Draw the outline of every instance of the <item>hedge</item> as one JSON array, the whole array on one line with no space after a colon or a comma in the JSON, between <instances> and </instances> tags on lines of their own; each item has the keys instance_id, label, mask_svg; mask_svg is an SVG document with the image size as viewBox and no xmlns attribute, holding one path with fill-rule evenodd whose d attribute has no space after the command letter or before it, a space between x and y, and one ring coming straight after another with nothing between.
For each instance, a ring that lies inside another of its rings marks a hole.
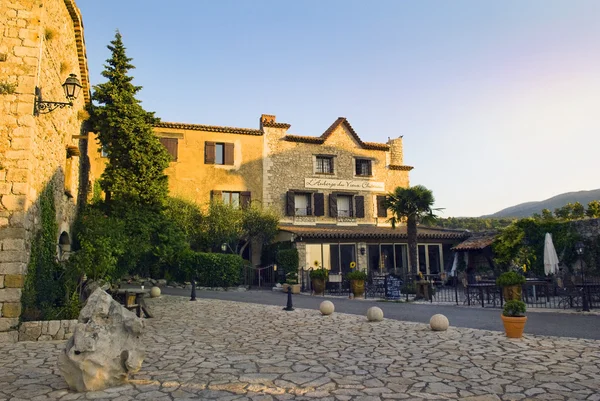
<instances>
[{"instance_id":1,"label":"hedge","mask_svg":"<svg viewBox=\"0 0 600 401\"><path fill-rule=\"evenodd\" d=\"M181 271L185 274L186 280L190 280L195 275L197 286L214 287L229 287L238 285L243 282L243 275L244 259L238 255L232 254L208 253L189 251L182 259Z\"/></svg>"}]
</instances>

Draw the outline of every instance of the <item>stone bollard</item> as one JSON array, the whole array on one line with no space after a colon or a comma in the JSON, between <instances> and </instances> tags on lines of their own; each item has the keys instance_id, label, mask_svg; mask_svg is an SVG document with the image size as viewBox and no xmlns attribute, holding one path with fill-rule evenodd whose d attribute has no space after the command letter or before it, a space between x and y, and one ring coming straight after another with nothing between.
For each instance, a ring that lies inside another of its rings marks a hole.
<instances>
[{"instance_id":1,"label":"stone bollard","mask_svg":"<svg viewBox=\"0 0 600 401\"><path fill-rule=\"evenodd\" d=\"M367 319L372 322L378 322L383 320L384 316L382 309L378 308L380 307L373 307L369 308L367 312Z\"/></svg>"},{"instance_id":2,"label":"stone bollard","mask_svg":"<svg viewBox=\"0 0 600 401\"><path fill-rule=\"evenodd\" d=\"M332 315L335 309L334 304L330 301L324 301L322 302L321 303L319 309L322 314L325 315Z\"/></svg>"},{"instance_id":3,"label":"stone bollard","mask_svg":"<svg viewBox=\"0 0 600 401\"><path fill-rule=\"evenodd\" d=\"M431 317L430 322L430 326L431 330L436 331L445 331L448 329L449 325L449 320L442 314L436 314Z\"/></svg>"}]
</instances>

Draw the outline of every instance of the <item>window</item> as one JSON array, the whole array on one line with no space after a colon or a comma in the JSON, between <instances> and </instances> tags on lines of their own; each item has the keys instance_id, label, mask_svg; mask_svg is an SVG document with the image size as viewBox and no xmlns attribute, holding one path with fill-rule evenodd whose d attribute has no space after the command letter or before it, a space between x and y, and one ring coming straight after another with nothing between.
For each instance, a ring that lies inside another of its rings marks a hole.
<instances>
[{"instance_id":1,"label":"window","mask_svg":"<svg viewBox=\"0 0 600 401\"><path fill-rule=\"evenodd\" d=\"M337 198L337 207L338 217L353 217L352 198L351 196L343 195L338 195Z\"/></svg>"},{"instance_id":2,"label":"window","mask_svg":"<svg viewBox=\"0 0 600 401\"><path fill-rule=\"evenodd\" d=\"M372 161L368 159L356 159L355 161L356 171L356 175L359 176L372 176Z\"/></svg>"},{"instance_id":3,"label":"window","mask_svg":"<svg viewBox=\"0 0 600 401\"><path fill-rule=\"evenodd\" d=\"M205 142L205 164L230 165L234 164L234 143L225 143Z\"/></svg>"},{"instance_id":4,"label":"window","mask_svg":"<svg viewBox=\"0 0 600 401\"><path fill-rule=\"evenodd\" d=\"M333 157L329 156L316 156L316 173L321 174L333 174L334 171L333 166Z\"/></svg>"},{"instance_id":5,"label":"window","mask_svg":"<svg viewBox=\"0 0 600 401\"><path fill-rule=\"evenodd\" d=\"M222 191L222 199L224 204L231 205L237 208L239 208L240 204L240 192L234 192Z\"/></svg>"},{"instance_id":6,"label":"window","mask_svg":"<svg viewBox=\"0 0 600 401\"><path fill-rule=\"evenodd\" d=\"M101 157L106 158L108 157L108 153L106 147L107 146L102 146L101 149Z\"/></svg>"},{"instance_id":7,"label":"window","mask_svg":"<svg viewBox=\"0 0 600 401\"><path fill-rule=\"evenodd\" d=\"M174 138L159 138L159 140L163 146L164 146L171 157L172 161L177 161L178 155L178 139Z\"/></svg>"},{"instance_id":8,"label":"window","mask_svg":"<svg viewBox=\"0 0 600 401\"><path fill-rule=\"evenodd\" d=\"M251 198L251 191L229 191L211 190L211 202L216 200L221 201L225 204L233 206L237 208L242 207L240 208L245 209L250 206Z\"/></svg>"},{"instance_id":9,"label":"window","mask_svg":"<svg viewBox=\"0 0 600 401\"><path fill-rule=\"evenodd\" d=\"M294 197L295 209L295 216L307 216L312 215L311 206L311 195L304 193L295 193Z\"/></svg>"}]
</instances>

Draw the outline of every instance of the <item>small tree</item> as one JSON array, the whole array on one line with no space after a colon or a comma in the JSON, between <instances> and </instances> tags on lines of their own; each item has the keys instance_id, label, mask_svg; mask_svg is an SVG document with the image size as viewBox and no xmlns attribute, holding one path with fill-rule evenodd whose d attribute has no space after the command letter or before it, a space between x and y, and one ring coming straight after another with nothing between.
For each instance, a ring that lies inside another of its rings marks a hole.
<instances>
[{"instance_id":1,"label":"small tree","mask_svg":"<svg viewBox=\"0 0 600 401\"><path fill-rule=\"evenodd\" d=\"M164 170L169 164L170 156L154 134L152 124L158 121L154 114L144 110L135 96L141 87L132 84L132 78L127 72L135 67L130 63L132 59L127 57L120 33L118 31L108 47L113 56L109 59L102 74L108 81L94 87L92 99L100 105L91 108L90 123L108 157L108 163L101 177L100 182L108 203L116 201L129 206L144 205L156 206L163 203L168 193L168 182Z\"/></svg>"},{"instance_id":2,"label":"small tree","mask_svg":"<svg viewBox=\"0 0 600 401\"><path fill-rule=\"evenodd\" d=\"M571 219L575 220L582 219L585 217L585 210L583 205L579 202L575 202L572 206L571 213Z\"/></svg>"},{"instance_id":3,"label":"small tree","mask_svg":"<svg viewBox=\"0 0 600 401\"><path fill-rule=\"evenodd\" d=\"M596 200L592 200L594 201L589 202L587 206L587 209L585 213L587 217L594 218L600 218L600 201Z\"/></svg>"},{"instance_id":4,"label":"small tree","mask_svg":"<svg viewBox=\"0 0 600 401\"><path fill-rule=\"evenodd\" d=\"M389 219L393 228L406 218L407 228L410 273L416 274L418 270L417 261L417 224L426 221L431 222L437 217L433 212L440 209L433 209L432 207L435 201L432 191L421 185L406 188L398 187L393 192L388 194L386 198L386 206L394 215Z\"/></svg>"}]
</instances>

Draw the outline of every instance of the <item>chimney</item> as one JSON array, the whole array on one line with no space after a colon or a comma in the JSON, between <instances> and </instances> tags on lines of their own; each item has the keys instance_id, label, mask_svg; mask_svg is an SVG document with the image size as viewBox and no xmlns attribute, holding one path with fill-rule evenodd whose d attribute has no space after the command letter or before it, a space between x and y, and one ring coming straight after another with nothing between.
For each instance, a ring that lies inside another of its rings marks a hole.
<instances>
[{"instance_id":1,"label":"chimney","mask_svg":"<svg viewBox=\"0 0 600 401\"><path fill-rule=\"evenodd\" d=\"M271 124L276 122L276 116L274 115L262 114L260 120L260 126L262 130L263 124Z\"/></svg>"},{"instance_id":2,"label":"chimney","mask_svg":"<svg viewBox=\"0 0 600 401\"><path fill-rule=\"evenodd\" d=\"M395 139L387 140L390 146L390 164L399 166L403 165L403 151L402 136Z\"/></svg>"}]
</instances>

